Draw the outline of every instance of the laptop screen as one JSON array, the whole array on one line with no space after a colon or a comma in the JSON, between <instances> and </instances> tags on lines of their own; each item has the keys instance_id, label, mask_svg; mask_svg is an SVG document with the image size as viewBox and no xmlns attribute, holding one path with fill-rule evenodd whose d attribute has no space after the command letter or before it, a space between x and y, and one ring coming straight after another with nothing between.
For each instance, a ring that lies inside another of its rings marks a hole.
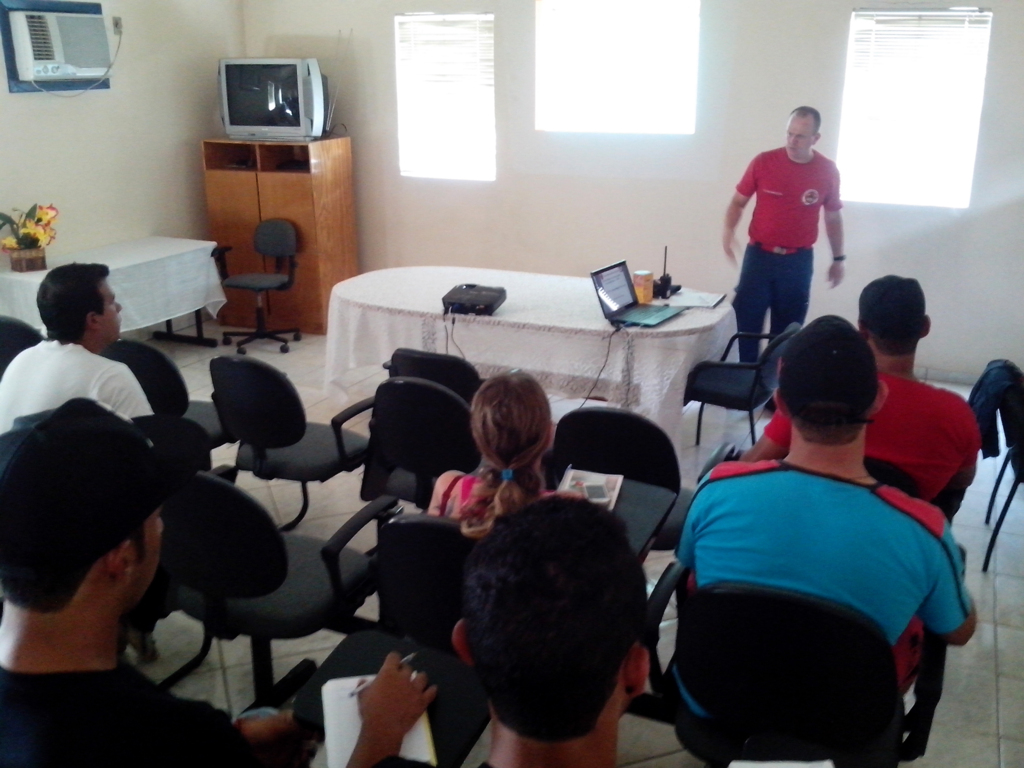
<instances>
[{"instance_id":1,"label":"laptop screen","mask_svg":"<svg viewBox=\"0 0 1024 768\"><path fill-rule=\"evenodd\" d=\"M621 261L591 273L592 279L605 316L609 317L614 313L624 308L637 303L636 296L629 271L625 261Z\"/></svg>"}]
</instances>

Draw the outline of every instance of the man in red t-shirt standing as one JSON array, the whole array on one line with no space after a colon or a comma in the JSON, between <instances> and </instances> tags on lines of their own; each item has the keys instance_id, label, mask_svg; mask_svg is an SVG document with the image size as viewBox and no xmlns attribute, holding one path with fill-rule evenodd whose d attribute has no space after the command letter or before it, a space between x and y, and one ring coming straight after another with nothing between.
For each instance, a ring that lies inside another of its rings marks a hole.
<instances>
[{"instance_id":1,"label":"man in red t-shirt standing","mask_svg":"<svg viewBox=\"0 0 1024 768\"><path fill-rule=\"evenodd\" d=\"M867 426L865 456L891 463L905 472L915 481L919 497L931 502L943 491L962 493L973 481L981 438L973 412L963 398L952 392L918 381L914 374L917 343L930 332L930 320L925 311L925 297L918 280L889 275L870 282L862 291L859 304L859 326L875 357L879 380L889 393L886 401ZM742 458L745 462L784 458L789 452L792 424L784 413L777 411L758 441Z\"/></svg>"},{"instance_id":2,"label":"man in red t-shirt standing","mask_svg":"<svg viewBox=\"0 0 1024 768\"><path fill-rule=\"evenodd\" d=\"M838 171L834 163L813 149L820 137L820 114L815 108L800 106L790 114L785 147L761 153L752 161L738 185L726 212L723 240L724 253L735 266L736 262L734 247L735 231L744 208L752 196L757 195L739 282L733 303L739 332L761 333L766 311L771 310L770 333L778 334L793 322L803 323L808 310L813 263L813 245L817 239L819 209L824 208L825 227L834 258L827 277L833 288L843 280L844 272L843 229ZM758 340L741 338L739 345L740 361L753 362L758 358Z\"/></svg>"}]
</instances>

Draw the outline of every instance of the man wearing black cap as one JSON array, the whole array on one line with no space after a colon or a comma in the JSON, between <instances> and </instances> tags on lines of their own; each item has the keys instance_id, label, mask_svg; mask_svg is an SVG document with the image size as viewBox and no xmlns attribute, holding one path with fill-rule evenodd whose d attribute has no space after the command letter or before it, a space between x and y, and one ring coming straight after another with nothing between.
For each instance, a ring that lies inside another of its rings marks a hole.
<instances>
[{"instance_id":1,"label":"man wearing black cap","mask_svg":"<svg viewBox=\"0 0 1024 768\"><path fill-rule=\"evenodd\" d=\"M965 644L975 631L976 611L962 580L962 559L947 522L938 508L877 483L864 468L864 427L884 403L887 387L878 381L869 345L847 321L833 315L816 319L793 338L783 354L776 405L793 420L792 444L786 461L720 463L704 480L693 498L678 552L679 562L694 569L698 586L722 582L747 583L797 591L849 606L875 620L893 645L902 688L909 686L916 663L911 635L921 632L915 618L953 644Z\"/></svg>"},{"instance_id":2,"label":"man wearing black cap","mask_svg":"<svg viewBox=\"0 0 1024 768\"><path fill-rule=\"evenodd\" d=\"M930 332L930 320L925 311L925 298L918 280L890 275L869 283L860 295L859 326L875 357L879 379L888 389L888 397L867 428L865 450L866 456L894 464L915 480L920 498L932 500L945 489L962 492L973 481L981 437L973 412L964 400L954 393L918 381L914 375L916 344ZM742 457L745 462L782 458L789 452L791 425L787 415L777 411L755 446Z\"/></svg>"},{"instance_id":3,"label":"man wearing black cap","mask_svg":"<svg viewBox=\"0 0 1024 768\"><path fill-rule=\"evenodd\" d=\"M183 442L206 439L195 426L181 419L179 435L167 419L146 416L134 425L87 399L74 399L39 420L0 435L0 583L6 600L0 625L0 765L37 768L73 766L288 766L301 764L301 733L288 716L231 724L227 716L205 704L175 699L117 660L119 620L143 595L158 566L162 525L159 514L162 502L195 475L194 453L179 449ZM156 421L158 428L150 430L147 419Z\"/></svg>"}]
</instances>

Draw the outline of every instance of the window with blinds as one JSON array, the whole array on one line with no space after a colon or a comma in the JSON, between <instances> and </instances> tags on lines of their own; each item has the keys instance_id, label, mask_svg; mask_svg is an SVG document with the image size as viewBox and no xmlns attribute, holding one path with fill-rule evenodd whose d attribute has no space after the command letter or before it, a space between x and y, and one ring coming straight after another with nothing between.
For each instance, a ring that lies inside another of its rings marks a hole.
<instances>
[{"instance_id":1,"label":"window with blinds","mask_svg":"<svg viewBox=\"0 0 1024 768\"><path fill-rule=\"evenodd\" d=\"M656 134L693 134L695 129L700 8L700 0L536 0L536 129L545 131Z\"/></svg>"},{"instance_id":2,"label":"window with blinds","mask_svg":"<svg viewBox=\"0 0 1024 768\"><path fill-rule=\"evenodd\" d=\"M496 144L494 98L494 53L493 14L409 14L395 16L399 152L400 173L406 176L492 181L496 176Z\"/></svg>"},{"instance_id":3,"label":"window with blinds","mask_svg":"<svg viewBox=\"0 0 1024 768\"><path fill-rule=\"evenodd\" d=\"M843 199L855 201L960 208L969 207L985 79L992 14L975 9L934 12L853 12L851 24L837 161L842 175Z\"/></svg>"}]
</instances>

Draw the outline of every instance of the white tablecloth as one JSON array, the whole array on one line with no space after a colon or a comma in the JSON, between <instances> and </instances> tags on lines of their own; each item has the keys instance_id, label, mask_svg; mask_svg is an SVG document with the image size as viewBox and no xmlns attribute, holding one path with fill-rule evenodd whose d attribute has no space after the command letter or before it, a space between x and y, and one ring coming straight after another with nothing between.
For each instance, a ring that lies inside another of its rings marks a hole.
<instances>
[{"instance_id":1,"label":"white tablecloth","mask_svg":"<svg viewBox=\"0 0 1024 768\"><path fill-rule=\"evenodd\" d=\"M485 376L518 367L535 375L547 391L574 397L585 397L604 365L593 394L647 416L663 427L674 438L678 438L682 419L682 403L688 371L699 361L718 358L735 328L735 315L727 303L713 309L692 309L654 328L629 328L615 334L603 315L590 279L496 270L455 267L405 267L368 272L335 285L329 306L326 378L328 388L341 390L344 373L357 367L382 364L398 346L465 355ZM442 296L455 285L465 283L505 287L508 298L493 316L442 316Z\"/></svg>"},{"instance_id":2,"label":"white tablecloth","mask_svg":"<svg viewBox=\"0 0 1024 768\"><path fill-rule=\"evenodd\" d=\"M215 316L226 301L214 260L211 255L215 242L165 237L148 237L53 258L48 254L47 265L51 268L74 262L106 264L110 269L108 283L122 306L121 329L127 331L149 326L205 307ZM36 293L47 271L19 273L11 271L9 259L0 257L0 313L18 318L38 328L43 327L36 305Z\"/></svg>"}]
</instances>

